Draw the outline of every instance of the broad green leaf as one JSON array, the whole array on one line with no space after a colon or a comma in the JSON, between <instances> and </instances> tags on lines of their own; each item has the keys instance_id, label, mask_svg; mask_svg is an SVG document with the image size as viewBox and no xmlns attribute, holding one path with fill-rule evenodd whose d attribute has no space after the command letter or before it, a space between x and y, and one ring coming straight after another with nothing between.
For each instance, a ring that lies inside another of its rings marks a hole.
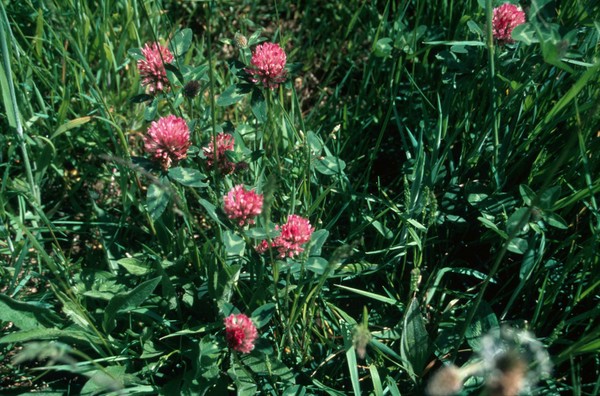
<instances>
[{"instance_id":1,"label":"broad green leaf","mask_svg":"<svg viewBox=\"0 0 600 396\"><path fill-rule=\"evenodd\" d=\"M186 67L182 68L183 73L186 81L197 80L210 80L207 76L207 72L209 68L207 64L195 67Z\"/></svg>"},{"instance_id":2,"label":"broad green leaf","mask_svg":"<svg viewBox=\"0 0 600 396\"><path fill-rule=\"evenodd\" d=\"M256 118L259 123L264 123L267 119L267 107L265 99L263 94L261 90L255 87L252 91L251 102L251 106L252 112Z\"/></svg>"},{"instance_id":3,"label":"broad green leaf","mask_svg":"<svg viewBox=\"0 0 600 396\"><path fill-rule=\"evenodd\" d=\"M134 61L142 60L146 59L145 58L140 48L132 48L127 51L127 52L129 56L133 58Z\"/></svg>"},{"instance_id":4,"label":"broad green leaf","mask_svg":"<svg viewBox=\"0 0 600 396\"><path fill-rule=\"evenodd\" d=\"M106 368L95 370L85 374L90 378L83 387L80 392L80 396L93 396L106 393L104 392L115 392L120 393L119 391L124 388L125 384L131 382L135 377L125 373L126 367L124 366L111 366Z\"/></svg>"},{"instance_id":5,"label":"broad green leaf","mask_svg":"<svg viewBox=\"0 0 600 396\"><path fill-rule=\"evenodd\" d=\"M195 169L189 168L178 167L170 168L168 173L170 178L184 185L189 187L202 188L209 185L203 181L207 179L206 175Z\"/></svg>"},{"instance_id":6,"label":"broad green leaf","mask_svg":"<svg viewBox=\"0 0 600 396\"><path fill-rule=\"evenodd\" d=\"M108 333L115 327L114 320L119 313L128 311L138 307L151 295L161 280L162 276L160 276L141 283L129 292L117 294L111 299L106 308L104 314L103 326Z\"/></svg>"},{"instance_id":7,"label":"broad green leaf","mask_svg":"<svg viewBox=\"0 0 600 396\"><path fill-rule=\"evenodd\" d=\"M345 162L337 157L331 156L327 156L323 158L315 160L315 169L319 172L325 175L334 175L342 173L346 166Z\"/></svg>"},{"instance_id":8,"label":"broad green leaf","mask_svg":"<svg viewBox=\"0 0 600 396\"><path fill-rule=\"evenodd\" d=\"M382 38L377 41L374 46L373 53L374 51L375 56L380 57L386 57L390 56L393 48L391 44L393 40L391 38L387 37L386 38Z\"/></svg>"},{"instance_id":9,"label":"broad green leaf","mask_svg":"<svg viewBox=\"0 0 600 396\"><path fill-rule=\"evenodd\" d=\"M22 330L28 330L43 327L55 327L61 323L61 319L54 312L47 308L34 304L16 300L4 294L0 293L0 322L13 322L15 326Z\"/></svg>"},{"instance_id":10,"label":"broad green leaf","mask_svg":"<svg viewBox=\"0 0 600 396\"><path fill-rule=\"evenodd\" d=\"M131 257L132 258L127 257L121 259L117 261L117 264L121 266L128 272L133 275L137 275L139 276L144 275L151 271L151 269L141 261L135 258Z\"/></svg>"},{"instance_id":11,"label":"broad green leaf","mask_svg":"<svg viewBox=\"0 0 600 396\"><path fill-rule=\"evenodd\" d=\"M519 254L524 254L528 247L528 244L526 240L522 238L513 238L509 243L507 249L511 252Z\"/></svg>"},{"instance_id":12,"label":"broad green leaf","mask_svg":"<svg viewBox=\"0 0 600 396\"><path fill-rule=\"evenodd\" d=\"M533 243L528 243L528 248L523 254L522 262L520 268L519 273L519 277L521 281L526 280L529 276L536 262L536 250L533 245Z\"/></svg>"},{"instance_id":13,"label":"broad green leaf","mask_svg":"<svg viewBox=\"0 0 600 396\"><path fill-rule=\"evenodd\" d=\"M155 357L164 354L164 351L158 350L156 347L154 342L150 339L144 342L142 355L140 355L140 359L147 359Z\"/></svg>"},{"instance_id":14,"label":"broad green leaf","mask_svg":"<svg viewBox=\"0 0 600 396\"><path fill-rule=\"evenodd\" d=\"M313 132L309 130L306 134L306 139L308 143L311 150L311 153L316 156L320 156L323 150L324 145L320 137Z\"/></svg>"},{"instance_id":15,"label":"broad green leaf","mask_svg":"<svg viewBox=\"0 0 600 396\"><path fill-rule=\"evenodd\" d=\"M216 206L210 202L203 198L200 198L198 201L204 208L211 219L222 225L223 225L216 212Z\"/></svg>"},{"instance_id":16,"label":"broad green leaf","mask_svg":"<svg viewBox=\"0 0 600 396\"><path fill-rule=\"evenodd\" d=\"M483 300L478 307L473 320L469 324L466 331L465 336L468 343L475 351L478 351L480 346L481 337L487 333L492 329L498 328L499 324L497 317L489 305Z\"/></svg>"},{"instance_id":17,"label":"broad green leaf","mask_svg":"<svg viewBox=\"0 0 600 396\"><path fill-rule=\"evenodd\" d=\"M148 188L146 201L148 212L153 220L157 220L162 214L167 207L169 202L170 194L165 190L167 189L161 187L156 184L151 184Z\"/></svg>"},{"instance_id":18,"label":"broad green leaf","mask_svg":"<svg viewBox=\"0 0 600 396\"><path fill-rule=\"evenodd\" d=\"M541 193L539 197L540 201L539 204L540 208L545 209L543 210L548 210L553 207L556 202L561 194L561 190L560 186L556 186L547 189Z\"/></svg>"},{"instance_id":19,"label":"broad green leaf","mask_svg":"<svg viewBox=\"0 0 600 396\"><path fill-rule=\"evenodd\" d=\"M566 221L559 215L555 213L549 212L543 215L544 220L551 226L556 228L563 229L568 229L568 225Z\"/></svg>"},{"instance_id":20,"label":"broad green leaf","mask_svg":"<svg viewBox=\"0 0 600 396\"><path fill-rule=\"evenodd\" d=\"M306 269L319 275L325 274L329 266L329 262L323 258L319 257L313 257L309 257L306 261L305 266Z\"/></svg>"},{"instance_id":21,"label":"broad green leaf","mask_svg":"<svg viewBox=\"0 0 600 396\"><path fill-rule=\"evenodd\" d=\"M150 105L145 109L144 114L144 120L149 122L154 120L156 116L158 107L158 99L154 98Z\"/></svg>"},{"instance_id":22,"label":"broad green leaf","mask_svg":"<svg viewBox=\"0 0 600 396\"><path fill-rule=\"evenodd\" d=\"M388 386L389 391L391 395L392 396L401 396L401 394L395 379L390 376L386 376L386 383Z\"/></svg>"},{"instance_id":23,"label":"broad green leaf","mask_svg":"<svg viewBox=\"0 0 600 396\"><path fill-rule=\"evenodd\" d=\"M412 369L409 373L414 379L421 374L425 366L429 351L429 338L417 299L413 298L405 314L403 322L403 330L401 340L401 348L400 346L401 355L410 365Z\"/></svg>"},{"instance_id":24,"label":"broad green leaf","mask_svg":"<svg viewBox=\"0 0 600 396\"><path fill-rule=\"evenodd\" d=\"M537 32L533 24L529 23L525 23L515 27L512 31L511 36L514 40L522 42L527 45L529 45L540 42L537 36Z\"/></svg>"},{"instance_id":25,"label":"broad green leaf","mask_svg":"<svg viewBox=\"0 0 600 396\"><path fill-rule=\"evenodd\" d=\"M251 316L256 324L257 328L260 328L266 325L272 317L275 312L276 305L273 303L266 303L252 312Z\"/></svg>"},{"instance_id":26,"label":"broad green leaf","mask_svg":"<svg viewBox=\"0 0 600 396\"><path fill-rule=\"evenodd\" d=\"M267 239L267 235L268 236L272 239L276 237L280 234L280 231L276 230L273 227L269 233L263 228L261 227L255 227L248 230L245 230L244 233L246 236L252 239L260 240ZM319 231L314 231L316 232L312 234L314 239L314 234Z\"/></svg>"},{"instance_id":27,"label":"broad green leaf","mask_svg":"<svg viewBox=\"0 0 600 396\"><path fill-rule=\"evenodd\" d=\"M241 360L244 364L247 367L255 373L261 375L266 375L270 377L275 376L279 378L279 380L285 383L293 383L294 379L294 375L290 369L273 355L261 354L249 354L244 356Z\"/></svg>"},{"instance_id":28,"label":"broad green leaf","mask_svg":"<svg viewBox=\"0 0 600 396\"><path fill-rule=\"evenodd\" d=\"M219 268L213 270L212 279L209 279L209 292L216 301L220 309L224 303L230 303L231 296L233 291L233 287L238 281L242 265L236 264L234 265L227 265L219 266Z\"/></svg>"},{"instance_id":29,"label":"broad green leaf","mask_svg":"<svg viewBox=\"0 0 600 396\"><path fill-rule=\"evenodd\" d=\"M173 84L175 83L172 76L174 76L178 80L180 84L184 85L185 81L182 73L177 66L176 66L172 64L165 64L165 69L167 72L167 76L169 77L169 81ZM174 107L176 107L176 104L174 104Z\"/></svg>"},{"instance_id":30,"label":"broad green leaf","mask_svg":"<svg viewBox=\"0 0 600 396\"><path fill-rule=\"evenodd\" d=\"M235 362L228 371L228 374L235 384L236 392L234 393L238 396L253 396L258 394L258 387L251 375L246 371L245 367Z\"/></svg>"},{"instance_id":31,"label":"broad green leaf","mask_svg":"<svg viewBox=\"0 0 600 396\"><path fill-rule=\"evenodd\" d=\"M499 229L494 223L487 219L483 217L478 217L477 219L487 228L488 228L494 231L503 238L507 240L508 236L507 233Z\"/></svg>"},{"instance_id":32,"label":"broad green leaf","mask_svg":"<svg viewBox=\"0 0 600 396\"><path fill-rule=\"evenodd\" d=\"M537 196L533 190L525 184L521 184L519 187L519 190L522 198L526 206L531 206L535 203L536 203Z\"/></svg>"},{"instance_id":33,"label":"broad green leaf","mask_svg":"<svg viewBox=\"0 0 600 396\"><path fill-rule=\"evenodd\" d=\"M321 229L314 232L313 233L307 249L309 252L309 256L320 256L322 247L326 241L329 235L329 230Z\"/></svg>"},{"instance_id":34,"label":"broad green leaf","mask_svg":"<svg viewBox=\"0 0 600 396\"><path fill-rule=\"evenodd\" d=\"M179 57L185 54L189 49L191 45L192 41L193 33L190 28L186 28L177 32L170 42L169 47L175 57Z\"/></svg>"},{"instance_id":35,"label":"broad green leaf","mask_svg":"<svg viewBox=\"0 0 600 396\"><path fill-rule=\"evenodd\" d=\"M244 239L231 231L228 230L223 233L223 241L228 258L232 256L240 257L244 255L245 246L246 246Z\"/></svg>"},{"instance_id":36,"label":"broad green leaf","mask_svg":"<svg viewBox=\"0 0 600 396\"><path fill-rule=\"evenodd\" d=\"M555 39L551 39L549 40L544 40L541 45L542 53L545 61L550 64L560 68L570 73L574 73L576 71L562 60L563 57L567 50L563 47L565 45L566 41Z\"/></svg>"},{"instance_id":37,"label":"broad green leaf","mask_svg":"<svg viewBox=\"0 0 600 396\"><path fill-rule=\"evenodd\" d=\"M226 88L224 92L216 99L216 106L228 106L236 103L240 101L247 94L251 91L251 86L248 84L234 84Z\"/></svg>"},{"instance_id":38,"label":"broad green leaf","mask_svg":"<svg viewBox=\"0 0 600 396\"><path fill-rule=\"evenodd\" d=\"M527 230L528 226L528 222L530 217L530 209L525 207L517 209L508 219L507 222L507 231L508 235L518 235L523 232Z\"/></svg>"},{"instance_id":39,"label":"broad green leaf","mask_svg":"<svg viewBox=\"0 0 600 396\"><path fill-rule=\"evenodd\" d=\"M470 20L468 21L467 22L467 27L469 28L470 32L476 34L480 37L482 37L485 35L483 31L480 27L475 21L471 20Z\"/></svg>"},{"instance_id":40,"label":"broad green leaf","mask_svg":"<svg viewBox=\"0 0 600 396\"><path fill-rule=\"evenodd\" d=\"M91 320L84 307L76 301L71 300L65 295L61 292L58 292L63 302L62 311L70 320L77 325L85 329L89 329L91 324L90 321Z\"/></svg>"}]
</instances>

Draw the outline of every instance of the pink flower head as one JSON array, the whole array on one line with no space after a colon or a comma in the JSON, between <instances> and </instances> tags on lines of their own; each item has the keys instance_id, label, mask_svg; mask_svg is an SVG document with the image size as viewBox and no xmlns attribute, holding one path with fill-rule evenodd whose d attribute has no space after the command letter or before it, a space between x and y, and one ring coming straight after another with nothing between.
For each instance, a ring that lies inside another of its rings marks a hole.
<instances>
[{"instance_id":1,"label":"pink flower head","mask_svg":"<svg viewBox=\"0 0 600 396\"><path fill-rule=\"evenodd\" d=\"M234 220L238 220L238 225L243 226L246 224L254 224L253 218L259 215L262 211L263 199L263 194L258 194L252 190L249 191L245 189L243 185L237 185L232 189L230 190L226 196L224 196L224 209L229 219Z\"/></svg>"},{"instance_id":2,"label":"pink flower head","mask_svg":"<svg viewBox=\"0 0 600 396\"><path fill-rule=\"evenodd\" d=\"M174 57L170 50L166 47L155 42L150 44L147 42L141 50L145 58L137 61L137 66L140 72L142 79L142 85L148 86L148 91L152 94L163 91L168 91L169 87L169 83L166 74L165 64L171 63L174 59Z\"/></svg>"},{"instance_id":3,"label":"pink flower head","mask_svg":"<svg viewBox=\"0 0 600 396\"><path fill-rule=\"evenodd\" d=\"M272 43L265 43L257 46L253 52L251 63L252 67L245 70L250 74L253 75L252 82L262 82L264 86L272 89L277 88L279 84L285 81L288 72L285 70L286 60L286 55L284 51L278 44Z\"/></svg>"},{"instance_id":4,"label":"pink flower head","mask_svg":"<svg viewBox=\"0 0 600 396\"><path fill-rule=\"evenodd\" d=\"M231 135L223 133L219 133L216 137L216 154L215 156L214 140L211 136L211 140L208 146L203 148L203 151L206 158L208 167L211 168L216 165L221 173L225 175L233 173L235 171L236 165L227 158L226 151L233 151L235 138Z\"/></svg>"},{"instance_id":5,"label":"pink flower head","mask_svg":"<svg viewBox=\"0 0 600 396\"><path fill-rule=\"evenodd\" d=\"M275 227L282 233L273 242L273 247L277 247L279 254L279 258L283 258L288 257L292 258L305 250L301 246L310 241L311 236L315 228L311 226L309 220L296 215L290 215L287 221L284 225Z\"/></svg>"},{"instance_id":6,"label":"pink flower head","mask_svg":"<svg viewBox=\"0 0 600 396\"><path fill-rule=\"evenodd\" d=\"M512 32L514 28L526 22L526 17L524 11L518 6L510 3L506 3L493 10L493 17L492 21L493 31L493 36L498 40L504 42L513 42L512 36Z\"/></svg>"},{"instance_id":7,"label":"pink flower head","mask_svg":"<svg viewBox=\"0 0 600 396\"><path fill-rule=\"evenodd\" d=\"M256 246L255 247L255 251L260 254L263 254L271 247L267 241L268 240L263 240Z\"/></svg>"},{"instance_id":8,"label":"pink flower head","mask_svg":"<svg viewBox=\"0 0 600 396\"><path fill-rule=\"evenodd\" d=\"M258 336L257 329L256 327L250 318L244 314L232 314L225 318L224 320L226 335L228 346L234 350L244 353L250 353L254 348L254 343Z\"/></svg>"},{"instance_id":9,"label":"pink flower head","mask_svg":"<svg viewBox=\"0 0 600 396\"><path fill-rule=\"evenodd\" d=\"M169 168L173 161L179 161L186 158L188 149L191 143L189 129L184 119L172 115L161 118L157 121L152 122L144 139L144 147L146 152L150 154L155 158L161 161L162 165L165 170Z\"/></svg>"}]
</instances>

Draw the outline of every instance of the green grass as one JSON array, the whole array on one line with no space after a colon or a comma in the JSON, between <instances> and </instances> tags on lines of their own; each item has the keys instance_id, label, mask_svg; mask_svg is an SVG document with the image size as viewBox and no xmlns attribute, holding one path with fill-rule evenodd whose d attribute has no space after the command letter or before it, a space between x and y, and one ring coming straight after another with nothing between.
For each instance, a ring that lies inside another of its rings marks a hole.
<instances>
[{"instance_id":1,"label":"green grass","mask_svg":"<svg viewBox=\"0 0 600 396\"><path fill-rule=\"evenodd\" d=\"M499 325L530 331L549 353L554 370L529 393L591 395L600 393L599 232L600 150L600 4L572 0L523 2L529 21L512 45L486 40L486 2L480 1L212 2L120 0L85 1L3 1L0 18L0 80L2 91L0 150L0 394L18 394L41 390L49 394L274 394L423 394L434 373L445 363L474 368L484 335ZM152 120L171 114L182 117L192 125L190 155L179 164L187 175L162 171L144 151L143 138ZM137 100L143 92L134 50L151 41L167 42L175 37L184 44L171 76L172 92L155 101ZM289 80L275 91L244 85L244 69L258 40L280 43L287 52ZM316 230L303 255L287 260L254 252L255 244L278 235L273 228L293 212L309 219ZM265 196L265 207L254 228L242 229L224 215L222 198L236 183L255 188ZM220 132L234 133L237 145L230 159L248 164L246 170L225 176L207 168L201 150ZM234 353L227 346L222 318L238 311L252 317L261 336L251 354ZM200 81L200 93L193 101L178 96L182 85L177 75ZM462 394L483 394L485 375L479 372L465 381ZM237 32L251 39L250 48L238 50L232 43ZM366 327L372 336L366 347L356 340Z\"/></svg>"}]
</instances>

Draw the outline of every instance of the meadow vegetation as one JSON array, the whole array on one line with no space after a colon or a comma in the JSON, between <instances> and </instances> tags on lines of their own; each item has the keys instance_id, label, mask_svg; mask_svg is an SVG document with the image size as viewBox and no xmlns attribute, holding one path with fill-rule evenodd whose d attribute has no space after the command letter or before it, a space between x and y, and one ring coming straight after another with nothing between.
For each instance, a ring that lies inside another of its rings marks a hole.
<instances>
[{"instance_id":1,"label":"meadow vegetation","mask_svg":"<svg viewBox=\"0 0 600 396\"><path fill-rule=\"evenodd\" d=\"M596 1L522 0L523 22L502 38L493 28L494 9L506 1L477 0L321 1L1 0L0 5L0 355L0 394L13 395L35 392L46 395L202 395L237 394L301 395L600 394L600 161L600 3Z\"/></svg>"}]
</instances>

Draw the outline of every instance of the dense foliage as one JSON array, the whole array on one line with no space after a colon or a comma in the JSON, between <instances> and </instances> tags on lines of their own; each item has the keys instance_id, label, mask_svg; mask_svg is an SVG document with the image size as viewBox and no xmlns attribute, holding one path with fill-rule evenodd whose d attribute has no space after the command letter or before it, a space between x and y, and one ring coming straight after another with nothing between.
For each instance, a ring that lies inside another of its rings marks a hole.
<instances>
[{"instance_id":1,"label":"dense foliage","mask_svg":"<svg viewBox=\"0 0 600 396\"><path fill-rule=\"evenodd\" d=\"M221 394L410 394L598 394L600 390L600 213L597 200L600 192L600 3L593 1L511 1L512 6L489 0L315 1L292 1L2 0L0 12L0 86L2 90L0 153L0 384L1 394Z\"/></svg>"}]
</instances>

